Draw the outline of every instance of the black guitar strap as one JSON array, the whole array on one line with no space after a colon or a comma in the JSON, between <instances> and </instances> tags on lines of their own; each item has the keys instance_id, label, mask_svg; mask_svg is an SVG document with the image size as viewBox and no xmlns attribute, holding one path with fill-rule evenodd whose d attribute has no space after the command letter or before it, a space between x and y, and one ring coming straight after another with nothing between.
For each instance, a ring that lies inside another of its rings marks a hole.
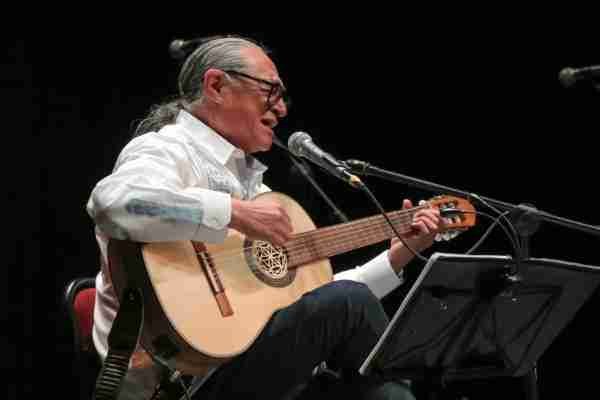
<instances>
[{"instance_id":1,"label":"black guitar strap","mask_svg":"<svg viewBox=\"0 0 600 400\"><path fill-rule=\"evenodd\" d=\"M125 290L108 338L108 352L96 382L95 390L92 398L95 400L113 400L117 399L120 392L123 380L128 369L130 359L136 347L141 330L143 318L143 304L141 291L130 284Z\"/></svg>"}]
</instances>

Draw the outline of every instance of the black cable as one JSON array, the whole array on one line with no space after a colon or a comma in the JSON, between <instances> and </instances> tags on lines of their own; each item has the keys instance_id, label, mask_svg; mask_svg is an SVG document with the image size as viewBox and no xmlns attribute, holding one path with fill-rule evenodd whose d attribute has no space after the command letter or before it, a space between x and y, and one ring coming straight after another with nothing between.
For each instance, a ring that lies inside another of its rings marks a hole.
<instances>
[{"instance_id":1,"label":"black cable","mask_svg":"<svg viewBox=\"0 0 600 400\"><path fill-rule=\"evenodd\" d=\"M499 223L502 217L502 215L495 217L489 214L479 211L475 211L475 214L479 215L484 216L494 221L493 222L482 236L465 254L470 254L478 248L489 235L493 229L496 225L500 226L503 230L507 237L510 241L514 252L517 258L519 249L515 239L508 230L505 226ZM469 211L462 211L465 213L469 213ZM508 214L508 211L502 214Z\"/></svg>"},{"instance_id":2,"label":"black cable","mask_svg":"<svg viewBox=\"0 0 600 400\"><path fill-rule=\"evenodd\" d=\"M505 226L498 223L508 213L508 212L497 217L493 217L492 215L479 211L474 211L475 214L484 216L494 221L493 223L479 240L466 254L469 254L477 248L490 233L493 228L498 225L502 228L510 241L517 258L520 250L520 247L515 239L518 239L510 233ZM429 259L425 257L408 245L398 232L392 222L391 222L382 206L364 183L361 180L359 186L367 194L380 211L396 235L404 245L406 247L418 258L427 263ZM456 210L464 213L468 213L471 211ZM514 227L513 229L513 235L514 233Z\"/></svg>"},{"instance_id":3,"label":"black cable","mask_svg":"<svg viewBox=\"0 0 600 400\"><path fill-rule=\"evenodd\" d=\"M395 235L412 254L424 262L427 263L429 259L423 256L417 251L412 248L399 233L396 228L387 215L385 211L381 205L365 184L361 180L360 183L356 186L362 189L376 206L385 219L392 229Z\"/></svg>"},{"instance_id":4,"label":"black cable","mask_svg":"<svg viewBox=\"0 0 600 400\"><path fill-rule=\"evenodd\" d=\"M511 221L507 218L505 213L502 213L475 193L471 193L470 196L478 200L489 208L494 211L504 220L511 231L516 243L517 253L514 259L515 264L512 273L516 275L521 268L522 254L523 256L521 239L516 229Z\"/></svg>"},{"instance_id":5,"label":"black cable","mask_svg":"<svg viewBox=\"0 0 600 400\"><path fill-rule=\"evenodd\" d=\"M167 372L167 376L162 378L155 388L150 400L161 400L165 395L168 399L173 397L172 391L174 390L173 386L176 381L183 388L183 394L187 400L191 400L188 392L188 388L182 378L182 373L178 370L170 366L168 362L148 349L146 351L152 359L154 363L162 367Z\"/></svg>"},{"instance_id":6,"label":"black cable","mask_svg":"<svg viewBox=\"0 0 600 400\"><path fill-rule=\"evenodd\" d=\"M518 238L512 226L505 216L509 212L501 213L497 218L491 215L480 211L474 211L475 214L484 216L494 221L478 242L476 242L466 254L470 254L479 247L485 238L490 234L492 229L497 225L501 227L509 240L510 240L514 252L517 259L519 258L520 247L518 243ZM405 246L417 257L426 263L429 259L425 257L408 245L398 232L393 224L388 217L380 203L379 203L375 197L364 183L361 180L359 186L367 194L380 211L396 235ZM498 222L503 218L504 218L512 229L512 235L504 225ZM456 210L465 213L469 213L472 211L460 210Z\"/></svg>"},{"instance_id":7,"label":"black cable","mask_svg":"<svg viewBox=\"0 0 600 400\"><path fill-rule=\"evenodd\" d=\"M477 194L471 193L470 196L476 199L489 208L498 214L499 218L502 218L510 229L512 233L512 235L515 239L517 248L519 252L519 257L521 253L521 249L522 243L521 245L520 237L517 232L516 228L515 228L513 223L505 216L511 212L502 212L484 200L479 196Z\"/></svg>"},{"instance_id":8,"label":"black cable","mask_svg":"<svg viewBox=\"0 0 600 400\"><path fill-rule=\"evenodd\" d=\"M191 400L190 395L189 397L188 389L183 380L181 376L178 379L179 382L182 387L184 394L186 400Z\"/></svg>"},{"instance_id":9,"label":"black cable","mask_svg":"<svg viewBox=\"0 0 600 400\"><path fill-rule=\"evenodd\" d=\"M483 204L498 214L502 220L506 222L516 240L516 248L518 249L517 256L517 268L523 254L522 249L521 237L518 234L512 222L506 218L506 214L503 214L497 209L476 194L470 192L469 196L478 200ZM358 160L346 160L345 163L350 169L353 172L360 175L367 175L382 176L382 173L377 173L369 172L369 169L386 173L388 172L372 166L369 163ZM437 187L441 188L442 186L433 184L429 182L412 178L408 178L412 183L416 183L418 187L424 187L428 189L432 187ZM399 174L395 174L400 176Z\"/></svg>"},{"instance_id":10,"label":"black cable","mask_svg":"<svg viewBox=\"0 0 600 400\"><path fill-rule=\"evenodd\" d=\"M521 245L516 230L513 225L506 216L509 212L502 213L475 194L470 195L475 198L488 207L500 215L496 218L483 212L475 211L476 214L484 216L493 220L494 222L476 243L468 250L466 254L470 254L478 248L489 235L494 227L498 225L502 228L510 241L517 259L520 259ZM306 170L302 160L297 158L287 147L281 143L277 137L273 137L273 143L285 151L291 160L332 209L335 214L344 222L348 222L347 216L337 208L333 202L314 180ZM426 263L429 260L410 246L402 237L396 229L379 202L373 194L360 179L356 185L365 192L370 199L376 206L387 222L392 229L395 235L412 254ZM512 236L505 226L499 223L502 218L512 231ZM457 210L466 213L466 211Z\"/></svg>"},{"instance_id":11,"label":"black cable","mask_svg":"<svg viewBox=\"0 0 600 400\"><path fill-rule=\"evenodd\" d=\"M496 218L486 213L478 211L474 211L475 214L481 215L492 219L494 222L488 229L481 238L466 254L469 254L477 248L489 234L495 225L499 225L504 231L513 246L513 251L515 252L517 261L520 257L520 251L521 249L515 229L505 216L509 212L502 213L490 206L493 210L498 212L500 215ZM367 194L380 211L396 235L404 245L406 247L418 258L427 263L429 259L425 257L408 245L398 232L393 224L388 217L380 203L379 203L375 197L364 183L365 182L360 181L359 187ZM505 219L512 232L512 236L505 226L498 223L501 219ZM468 213L471 211L456 210L464 213Z\"/></svg>"}]
</instances>

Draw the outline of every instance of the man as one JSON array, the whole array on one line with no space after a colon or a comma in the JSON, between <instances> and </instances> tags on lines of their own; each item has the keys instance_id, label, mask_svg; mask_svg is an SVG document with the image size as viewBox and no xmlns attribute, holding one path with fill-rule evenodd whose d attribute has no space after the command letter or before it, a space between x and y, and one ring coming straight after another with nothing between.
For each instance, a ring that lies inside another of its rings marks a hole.
<instances>
[{"instance_id":1,"label":"man","mask_svg":"<svg viewBox=\"0 0 600 400\"><path fill-rule=\"evenodd\" d=\"M261 181L266 168L250 154L270 150L276 125L286 116L285 87L273 62L261 46L247 39L227 36L206 40L186 60L179 76L180 96L174 101L155 107L148 118L140 123L136 137L123 149L111 174L96 185L88 203L88 211L96 224L96 234L102 255L102 268L97 278L97 294L93 336L95 345L102 357L106 355L108 334L118 308L118 304L107 266L106 250L109 238L126 239L142 242L189 240L216 243L223 241L230 227L253 239L264 240L278 246L283 245L292 235L291 221L282 206L273 200L252 200L256 195L268 190ZM241 395L262 399L281 398L294 387L309 380L312 370L324 360L340 368L356 371L389 322L379 300L402 283L402 269L414 256L399 240L393 240L390 249L364 265L336 275L334 281L305 295L297 302L275 313L265 328L247 351L217 369L201 390L200 399L229 398ZM149 399L158 378L158 367L129 369L120 398ZM414 235L406 238L414 249L422 250L430 246L439 223L439 212L433 209L425 209L416 213L413 221ZM408 389L398 384L355 379L352 392L363 398L413 398ZM405 200L403 207L413 207L409 200Z\"/></svg>"}]
</instances>

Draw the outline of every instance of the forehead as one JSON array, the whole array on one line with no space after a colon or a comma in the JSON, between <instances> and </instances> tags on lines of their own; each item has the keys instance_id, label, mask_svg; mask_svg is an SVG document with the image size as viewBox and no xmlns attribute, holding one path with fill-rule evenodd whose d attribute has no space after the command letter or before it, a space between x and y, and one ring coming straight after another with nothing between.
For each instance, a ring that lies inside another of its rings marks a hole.
<instances>
[{"instance_id":1,"label":"forehead","mask_svg":"<svg viewBox=\"0 0 600 400\"><path fill-rule=\"evenodd\" d=\"M256 73L262 78L273 81L277 81L281 82L278 71L274 63L265 53L262 49L255 47L250 47L242 49L242 53L245 57L251 70Z\"/></svg>"}]
</instances>

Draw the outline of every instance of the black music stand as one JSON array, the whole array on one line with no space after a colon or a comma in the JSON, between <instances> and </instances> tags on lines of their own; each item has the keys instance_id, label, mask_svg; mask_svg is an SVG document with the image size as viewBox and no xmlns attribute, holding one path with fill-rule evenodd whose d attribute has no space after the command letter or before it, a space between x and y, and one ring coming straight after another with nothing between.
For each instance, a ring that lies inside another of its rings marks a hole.
<instances>
[{"instance_id":1,"label":"black music stand","mask_svg":"<svg viewBox=\"0 0 600 400\"><path fill-rule=\"evenodd\" d=\"M441 385L453 381L509 376L520 377L531 372L539 358L592 294L600 282L600 267L548 259L527 258L517 266L509 256L488 256L435 253L423 269L378 342L358 371L363 375L377 374L394 379L426 380ZM529 396L537 399L537 388Z\"/></svg>"}]
</instances>

